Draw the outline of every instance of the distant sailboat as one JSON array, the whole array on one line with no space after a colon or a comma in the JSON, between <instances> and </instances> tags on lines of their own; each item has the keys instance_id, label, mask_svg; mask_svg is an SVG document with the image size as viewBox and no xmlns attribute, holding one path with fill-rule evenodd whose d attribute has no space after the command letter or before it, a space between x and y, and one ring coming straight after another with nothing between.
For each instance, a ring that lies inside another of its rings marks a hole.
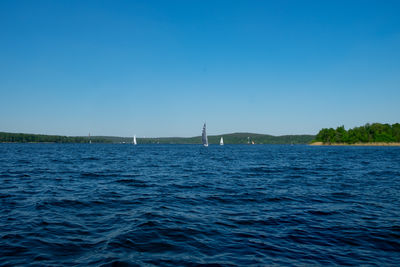
<instances>
[{"instance_id":1,"label":"distant sailboat","mask_svg":"<svg viewBox=\"0 0 400 267\"><path fill-rule=\"evenodd\" d=\"M206 124L205 122L203 127L202 134L202 142L205 147L208 147L208 140L206 132Z\"/></svg>"},{"instance_id":2,"label":"distant sailboat","mask_svg":"<svg viewBox=\"0 0 400 267\"><path fill-rule=\"evenodd\" d=\"M137 145L136 136L137 135L134 135L133 140L132 144L133 142L133 145Z\"/></svg>"},{"instance_id":3,"label":"distant sailboat","mask_svg":"<svg viewBox=\"0 0 400 267\"><path fill-rule=\"evenodd\" d=\"M223 136L222 138L221 136L220 143L221 146L224 145Z\"/></svg>"}]
</instances>

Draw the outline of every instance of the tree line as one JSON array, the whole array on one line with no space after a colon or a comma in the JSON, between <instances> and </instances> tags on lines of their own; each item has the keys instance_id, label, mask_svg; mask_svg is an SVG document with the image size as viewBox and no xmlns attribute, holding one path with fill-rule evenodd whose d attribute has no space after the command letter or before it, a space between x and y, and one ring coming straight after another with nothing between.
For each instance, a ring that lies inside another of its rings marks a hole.
<instances>
[{"instance_id":1,"label":"tree line","mask_svg":"<svg viewBox=\"0 0 400 267\"><path fill-rule=\"evenodd\" d=\"M370 124L368 123L363 126L357 127L347 130L342 126L335 128L337 129L329 128L325 128L319 131L314 141L326 143L345 143L350 144L359 143L382 142L390 143L391 142L400 142L400 123L391 124L393 125L387 124L376 123Z\"/></svg>"},{"instance_id":2,"label":"tree line","mask_svg":"<svg viewBox=\"0 0 400 267\"><path fill-rule=\"evenodd\" d=\"M252 144L254 141L254 144L306 144L311 142L315 137L315 135L293 135L275 136L263 134L247 133L230 133L232 134L212 135L208 135L208 140L209 144L219 144L221 136L223 139L225 144ZM201 136L196 136L194 137L187 137L189 138L182 137L150 138L137 138L139 144L202 144Z\"/></svg>"},{"instance_id":3,"label":"tree line","mask_svg":"<svg viewBox=\"0 0 400 267\"><path fill-rule=\"evenodd\" d=\"M0 142L19 143L38 143L42 142L55 143L88 143L90 140L93 143L132 143L132 137L112 137L108 136L76 137L72 137L53 135L29 134L0 132ZM296 135L274 136L261 134L247 133L234 133L230 134L208 136L210 144L219 144L220 138L223 137L225 144L246 144L254 142L256 144L306 144L312 141L315 137L315 135ZM152 138L137 138L139 144L201 144L201 136L192 137L184 138L180 137Z\"/></svg>"},{"instance_id":4,"label":"tree line","mask_svg":"<svg viewBox=\"0 0 400 267\"><path fill-rule=\"evenodd\" d=\"M98 138L80 137L72 137L53 135L30 134L0 132L0 142L23 143L38 143L42 142L55 143L87 143L91 141L95 143L106 143L110 141L102 138Z\"/></svg>"}]
</instances>

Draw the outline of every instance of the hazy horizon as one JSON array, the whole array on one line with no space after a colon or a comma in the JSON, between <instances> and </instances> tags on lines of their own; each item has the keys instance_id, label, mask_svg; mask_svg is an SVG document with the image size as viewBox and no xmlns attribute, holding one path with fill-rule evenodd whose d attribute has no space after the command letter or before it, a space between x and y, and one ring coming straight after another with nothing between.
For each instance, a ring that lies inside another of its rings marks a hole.
<instances>
[{"instance_id":1,"label":"hazy horizon","mask_svg":"<svg viewBox=\"0 0 400 267\"><path fill-rule=\"evenodd\" d=\"M400 1L278 1L100 1L0 1L0 23L2 30L0 37L0 131L75 136L95 135L100 136L191 137L200 135L203 123L207 122L209 135L239 132L247 132L272 135L317 134L320 129L343 125L348 128L376 122L392 124L398 122L400 89Z\"/></svg>"}]
</instances>

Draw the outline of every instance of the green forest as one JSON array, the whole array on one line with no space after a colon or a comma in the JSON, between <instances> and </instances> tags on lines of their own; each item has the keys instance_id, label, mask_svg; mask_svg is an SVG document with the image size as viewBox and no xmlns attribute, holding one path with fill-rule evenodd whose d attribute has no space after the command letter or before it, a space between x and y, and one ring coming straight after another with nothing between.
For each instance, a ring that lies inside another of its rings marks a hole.
<instances>
[{"instance_id":1,"label":"green forest","mask_svg":"<svg viewBox=\"0 0 400 267\"><path fill-rule=\"evenodd\" d=\"M93 136L89 138L90 137L73 137L53 135L28 134L18 133L12 133L0 132L0 142L13 143L39 143L43 142L52 143L89 143L90 140L93 143L132 143L132 137ZM246 133L231 133L233 134L228 134L208 136L209 144L219 144L220 138L223 137L225 144L250 144L254 142L254 144L306 144L312 141L316 137L313 135L293 135L275 136L262 134ZM197 136L195 137L172 137L150 138L137 138L138 144L201 144L201 136Z\"/></svg>"},{"instance_id":2,"label":"green forest","mask_svg":"<svg viewBox=\"0 0 400 267\"><path fill-rule=\"evenodd\" d=\"M347 130L342 126L335 128L337 129L329 128L330 129L325 128L319 131L314 141L316 142L331 143L342 143L351 144L360 143L383 142L387 143L396 142L400 142L400 124L398 123L390 125L391 124L372 123L374 124L366 124L363 126L357 127Z\"/></svg>"},{"instance_id":3,"label":"green forest","mask_svg":"<svg viewBox=\"0 0 400 267\"><path fill-rule=\"evenodd\" d=\"M222 136L225 144L247 144L251 143L260 144L306 144L311 142L336 143L340 143L351 144L360 143L383 142L387 143L396 142L400 142L400 123L390 124L373 123L347 130L342 126L335 128L325 128L319 131L318 135L293 135L275 136L262 134L246 133L237 133L208 136L209 144L218 144ZM19 143L38 143L42 142L53 143L89 143L90 141L93 143L132 143L132 137L120 137L98 136L87 137L79 136L72 137L68 136L50 135L15 133L0 132L0 142ZM202 140L200 136L186 138L182 137L146 138L137 138L138 144L200 144Z\"/></svg>"},{"instance_id":4,"label":"green forest","mask_svg":"<svg viewBox=\"0 0 400 267\"><path fill-rule=\"evenodd\" d=\"M110 141L106 139L94 137L95 138L83 137L72 137L53 135L31 134L18 133L14 133L0 132L0 142L21 143L38 143L42 142L53 143L87 143L90 141L94 143L109 143Z\"/></svg>"}]
</instances>

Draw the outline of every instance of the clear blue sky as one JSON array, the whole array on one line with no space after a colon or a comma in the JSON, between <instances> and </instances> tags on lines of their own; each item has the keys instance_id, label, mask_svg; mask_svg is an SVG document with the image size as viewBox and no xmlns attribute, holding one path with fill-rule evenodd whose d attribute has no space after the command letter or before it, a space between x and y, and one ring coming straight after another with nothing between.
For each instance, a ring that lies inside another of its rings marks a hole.
<instances>
[{"instance_id":1,"label":"clear blue sky","mask_svg":"<svg viewBox=\"0 0 400 267\"><path fill-rule=\"evenodd\" d=\"M316 134L322 127L336 127L343 124L347 128L374 122L391 123L400 122L400 1L171 1L4 1L0 2L0 131L71 135L85 135L148 136L200 136L203 122L207 121L209 135L244 131L277 135L288 134Z\"/></svg>"}]
</instances>

